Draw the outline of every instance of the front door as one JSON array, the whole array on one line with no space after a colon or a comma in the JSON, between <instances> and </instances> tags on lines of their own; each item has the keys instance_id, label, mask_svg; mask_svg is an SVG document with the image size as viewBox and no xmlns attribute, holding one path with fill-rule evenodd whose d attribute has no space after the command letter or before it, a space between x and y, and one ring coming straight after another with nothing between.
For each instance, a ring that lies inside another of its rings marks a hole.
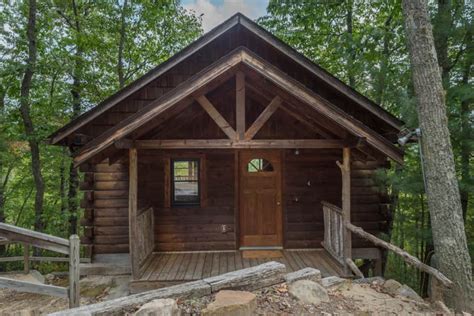
<instances>
[{"instance_id":1,"label":"front door","mask_svg":"<svg viewBox=\"0 0 474 316\"><path fill-rule=\"evenodd\" d=\"M281 159L280 151L274 150L268 150L254 151L240 151L239 167L240 181L240 247L278 247L282 246L282 221L281 190Z\"/></svg>"}]
</instances>

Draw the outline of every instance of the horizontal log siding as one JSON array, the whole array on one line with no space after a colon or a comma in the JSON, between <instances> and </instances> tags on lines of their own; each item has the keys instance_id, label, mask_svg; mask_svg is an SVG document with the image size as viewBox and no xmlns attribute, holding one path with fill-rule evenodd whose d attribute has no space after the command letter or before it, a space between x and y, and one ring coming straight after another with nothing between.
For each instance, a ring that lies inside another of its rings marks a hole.
<instances>
[{"instance_id":1,"label":"horizontal log siding","mask_svg":"<svg viewBox=\"0 0 474 316\"><path fill-rule=\"evenodd\" d=\"M85 229L85 236L92 241L94 254L117 253L127 253L129 241L128 234L128 163L116 163L109 165L107 161L90 166L88 172L93 174L92 182L86 184L82 189L87 192L84 196L91 195L93 200L89 202L92 205L91 214L93 226Z\"/></svg>"},{"instance_id":2,"label":"horizontal log siding","mask_svg":"<svg viewBox=\"0 0 474 316\"><path fill-rule=\"evenodd\" d=\"M178 207L164 208L164 160L177 154L178 152L169 152L147 151L139 151L139 199L150 203L155 208L155 251L203 250L216 250L235 249L234 202L234 155L231 151L223 152L210 152L205 154L205 162L206 168L205 183L200 184L207 187L207 207ZM195 158L199 153L179 151L179 157ZM222 233L222 225L226 225L227 233Z\"/></svg>"},{"instance_id":3,"label":"horizontal log siding","mask_svg":"<svg viewBox=\"0 0 474 316\"><path fill-rule=\"evenodd\" d=\"M139 154L139 200L148 203L155 208L155 251L204 250L223 250L236 248L234 202L234 155L232 151L220 151L200 152L141 150ZM285 248L320 248L324 233L323 216L321 201L325 200L336 205L340 205L341 193L341 177L335 161L341 158L341 150L299 150L299 155L295 155L293 150L287 150L284 155L283 174L284 220ZM89 172L93 173L93 181L82 189L93 193L93 200L87 209L92 212L90 220L93 225L86 228L83 240L93 244L94 254L128 252L128 175L127 163L101 163L91 166ZM203 208L199 207L164 208L164 158L172 156L193 157L204 154L206 159L207 206ZM377 236L387 228L386 197L379 190L374 179L377 166L372 163L353 162L352 167L352 223ZM370 247L371 245L353 235L353 247ZM227 233L222 233L222 225L226 225Z\"/></svg>"},{"instance_id":4,"label":"horizontal log siding","mask_svg":"<svg viewBox=\"0 0 474 316\"><path fill-rule=\"evenodd\" d=\"M295 155L294 151L289 150L285 152L283 188L285 210L284 214L285 230L285 248L320 248L324 237L324 222L321 201L326 201L341 206L341 173L334 161L341 160L342 155L341 150L299 150L299 155ZM373 178L377 167L371 163L354 162L352 166L352 222L357 225L374 234L378 234L386 229L386 215L381 204L384 198L379 192ZM371 245L357 237L353 236L353 247L370 247Z\"/></svg>"}]
</instances>

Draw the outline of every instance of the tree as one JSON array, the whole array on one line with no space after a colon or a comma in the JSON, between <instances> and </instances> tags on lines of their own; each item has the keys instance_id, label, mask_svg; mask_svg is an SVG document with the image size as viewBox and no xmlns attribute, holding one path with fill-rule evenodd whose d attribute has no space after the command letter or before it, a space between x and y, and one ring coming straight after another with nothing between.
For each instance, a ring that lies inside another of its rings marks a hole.
<instances>
[{"instance_id":1,"label":"tree","mask_svg":"<svg viewBox=\"0 0 474 316\"><path fill-rule=\"evenodd\" d=\"M36 21L37 9L35 0L29 0L28 13L28 22L26 28L26 33L28 45L28 55L21 84L20 97L20 111L24 126L26 137L27 137L31 153L31 162L32 172L35 184L36 191L35 196L35 230L39 231L43 231L44 225L42 216L44 195L45 187L41 167L39 140L36 133L35 128L30 112L30 93L32 86L32 79L35 71L37 55Z\"/></svg>"},{"instance_id":2,"label":"tree","mask_svg":"<svg viewBox=\"0 0 474 316\"><path fill-rule=\"evenodd\" d=\"M417 102L418 118L422 135L421 145L424 158L423 162L426 178L426 189L428 205L430 211L434 245L441 272L448 276L455 284L452 290L446 290L446 297L448 304L454 307L459 311L474 311L473 305L474 290L472 282L472 268L466 241L459 189L456 177L454 157L450 139L443 86L436 53L431 23L428 13L427 3L423 0L404 0L402 4L413 76L413 81Z\"/></svg>"}]
</instances>

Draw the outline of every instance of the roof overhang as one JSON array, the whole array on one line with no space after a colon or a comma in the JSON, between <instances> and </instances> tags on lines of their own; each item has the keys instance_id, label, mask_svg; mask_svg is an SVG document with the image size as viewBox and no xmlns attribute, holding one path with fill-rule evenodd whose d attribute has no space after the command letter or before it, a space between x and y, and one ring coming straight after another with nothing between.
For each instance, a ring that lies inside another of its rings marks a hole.
<instances>
[{"instance_id":1,"label":"roof overhang","mask_svg":"<svg viewBox=\"0 0 474 316\"><path fill-rule=\"evenodd\" d=\"M181 51L143 76L138 79L105 100L95 107L81 115L52 134L48 137L51 144L57 144L73 133L78 129L84 126L109 109L132 94L136 92L214 40L238 24L250 31L261 39L274 47L320 79L325 81L332 87L362 107L380 118L395 129L400 130L403 123L394 116L323 69L258 25L240 13L233 16L201 37Z\"/></svg>"},{"instance_id":2,"label":"roof overhang","mask_svg":"<svg viewBox=\"0 0 474 316\"><path fill-rule=\"evenodd\" d=\"M150 122L180 102L187 99L191 96L195 96L207 86L216 81L228 76L240 67L245 67L257 73L294 97L307 104L319 114L341 126L354 136L365 139L368 144L388 157L401 164L403 163L403 151L379 134L306 87L283 72L244 47L239 47L200 72L187 80L160 98L152 102L136 113L128 117L88 143L75 155L74 162L76 166L81 164L123 139L140 127Z\"/></svg>"}]
</instances>

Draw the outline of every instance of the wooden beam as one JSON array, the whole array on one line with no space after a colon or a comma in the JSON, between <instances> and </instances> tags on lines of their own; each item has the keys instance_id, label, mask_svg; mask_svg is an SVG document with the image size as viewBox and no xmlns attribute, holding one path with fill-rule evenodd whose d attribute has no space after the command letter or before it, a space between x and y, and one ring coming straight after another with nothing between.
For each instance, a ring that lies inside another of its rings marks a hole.
<instances>
[{"instance_id":1,"label":"wooden beam","mask_svg":"<svg viewBox=\"0 0 474 316\"><path fill-rule=\"evenodd\" d=\"M5 238L9 240L9 242L21 242L29 244L32 246L57 252L64 254L69 254L69 241L65 239L58 237L34 231L12 225L3 223L0 223L0 236Z\"/></svg>"},{"instance_id":2,"label":"wooden beam","mask_svg":"<svg viewBox=\"0 0 474 316\"><path fill-rule=\"evenodd\" d=\"M137 223L138 205L137 198L138 191L137 186L137 178L138 174L137 165L137 148L130 148L129 151L129 235L130 257L131 263L132 279L136 279L139 278L140 265L139 262L139 257L137 253L138 249L137 243L140 241L138 240Z\"/></svg>"},{"instance_id":3,"label":"wooden beam","mask_svg":"<svg viewBox=\"0 0 474 316\"><path fill-rule=\"evenodd\" d=\"M377 246L379 246L387 249L402 257L404 261L413 266L431 275L441 282L445 286L449 288L453 286L453 282L450 280L439 271L427 265L422 262L417 258L411 255L402 249L392 244L382 240L371 234L365 231L360 227L354 225L350 223L346 223L346 228L355 234L373 243Z\"/></svg>"},{"instance_id":4,"label":"wooden beam","mask_svg":"<svg viewBox=\"0 0 474 316\"><path fill-rule=\"evenodd\" d=\"M82 164L100 152L108 148L117 140L125 137L138 128L144 125L171 108L179 102L193 94L201 95L203 90L209 85L236 71L239 64L243 64L249 73L256 72L275 84L277 88L285 91L291 96L308 105L322 116L326 120L331 120L343 127L351 134L367 138L367 143L399 163L403 165L403 151L379 134L320 96L278 69L245 48L240 47L222 58L209 67L192 77L162 97L152 102L144 108L123 120L84 146L74 158L75 167ZM240 89L240 100L245 90ZM238 134L244 131L238 130ZM240 122L242 126L242 117Z\"/></svg>"},{"instance_id":5,"label":"wooden beam","mask_svg":"<svg viewBox=\"0 0 474 316\"><path fill-rule=\"evenodd\" d=\"M242 63L263 76L285 91L307 104L324 116L325 118L333 121L347 129L351 133L366 138L368 143L376 148L400 164L403 164L403 151L396 147L388 140L359 121L352 118L350 115L306 87L280 70L254 54L249 52L247 49L243 49L242 59Z\"/></svg>"},{"instance_id":6,"label":"wooden beam","mask_svg":"<svg viewBox=\"0 0 474 316\"><path fill-rule=\"evenodd\" d=\"M199 73L189 79L170 92L152 102L136 113L131 115L84 146L74 158L74 165L77 166L83 163L114 143L115 141L125 137L139 127L146 124L158 116L171 108L179 102L185 99L190 95L203 89L218 78L227 78L232 71L242 60L242 54L240 50L236 50L223 57L213 64L213 67L208 67Z\"/></svg>"},{"instance_id":7,"label":"wooden beam","mask_svg":"<svg viewBox=\"0 0 474 316\"><path fill-rule=\"evenodd\" d=\"M347 257L345 261L348 266L355 275L360 278L364 278L364 276L363 274L352 259L348 258Z\"/></svg>"},{"instance_id":8,"label":"wooden beam","mask_svg":"<svg viewBox=\"0 0 474 316\"><path fill-rule=\"evenodd\" d=\"M332 127L328 127L328 121L325 122L326 127L320 123L314 122L314 118L310 118L296 111L300 107L296 105L289 103L291 102L287 99L284 104L279 107L286 112L286 113L305 125L319 135L324 136L322 137L330 139L334 138L333 133L337 135L334 130L336 128L340 128L335 125ZM270 93L265 90L272 91L270 84L262 82L262 80L246 80L246 88L251 95L259 102L269 102L271 99Z\"/></svg>"},{"instance_id":9,"label":"wooden beam","mask_svg":"<svg viewBox=\"0 0 474 316\"><path fill-rule=\"evenodd\" d=\"M80 251L80 240L78 235L71 235L69 239L70 246L69 251L69 288L68 292L69 296L69 307L71 308L78 307L80 304Z\"/></svg>"},{"instance_id":10,"label":"wooden beam","mask_svg":"<svg viewBox=\"0 0 474 316\"><path fill-rule=\"evenodd\" d=\"M350 148L346 147L343 150L343 160L342 165L338 160L336 164L340 167L342 176L342 220L344 225L351 222L351 191L350 158L351 152ZM349 274L350 267L347 263L347 259L352 259L352 239L350 230L346 229L343 229L343 255L345 263L344 268L346 274Z\"/></svg>"},{"instance_id":11,"label":"wooden beam","mask_svg":"<svg viewBox=\"0 0 474 316\"><path fill-rule=\"evenodd\" d=\"M57 297L68 298L68 288L51 285L40 284L1 277L0 278L0 288L14 289L15 291L32 293L45 295L49 295Z\"/></svg>"},{"instance_id":12,"label":"wooden beam","mask_svg":"<svg viewBox=\"0 0 474 316\"><path fill-rule=\"evenodd\" d=\"M201 106L209 115L214 121L228 137L233 140L237 139L237 135L235 131L230 125L227 121L217 110L207 98L203 95L198 97L197 96L196 100Z\"/></svg>"},{"instance_id":13,"label":"wooden beam","mask_svg":"<svg viewBox=\"0 0 474 316\"><path fill-rule=\"evenodd\" d=\"M343 148L347 146L349 141L345 140L329 139L322 139L284 140L263 140L257 139L249 140L235 141L224 139L208 139L204 140L198 139L181 139L176 140L137 140L133 142L133 146L138 149L185 149L189 148L202 149L210 149L254 148L280 148L285 149L300 148Z\"/></svg>"},{"instance_id":14,"label":"wooden beam","mask_svg":"<svg viewBox=\"0 0 474 316\"><path fill-rule=\"evenodd\" d=\"M268 105L262 112L254 122L245 133L245 140L249 140L253 138L257 133L281 105L281 100L279 96L275 96L272 100Z\"/></svg>"},{"instance_id":15,"label":"wooden beam","mask_svg":"<svg viewBox=\"0 0 474 316\"><path fill-rule=\"evenodd\" d=\"M245 101L245 75L239 71L236 75L236 126L238 137L241 141L245 136L246 122Z\"/></svg>"}]
</instances>

